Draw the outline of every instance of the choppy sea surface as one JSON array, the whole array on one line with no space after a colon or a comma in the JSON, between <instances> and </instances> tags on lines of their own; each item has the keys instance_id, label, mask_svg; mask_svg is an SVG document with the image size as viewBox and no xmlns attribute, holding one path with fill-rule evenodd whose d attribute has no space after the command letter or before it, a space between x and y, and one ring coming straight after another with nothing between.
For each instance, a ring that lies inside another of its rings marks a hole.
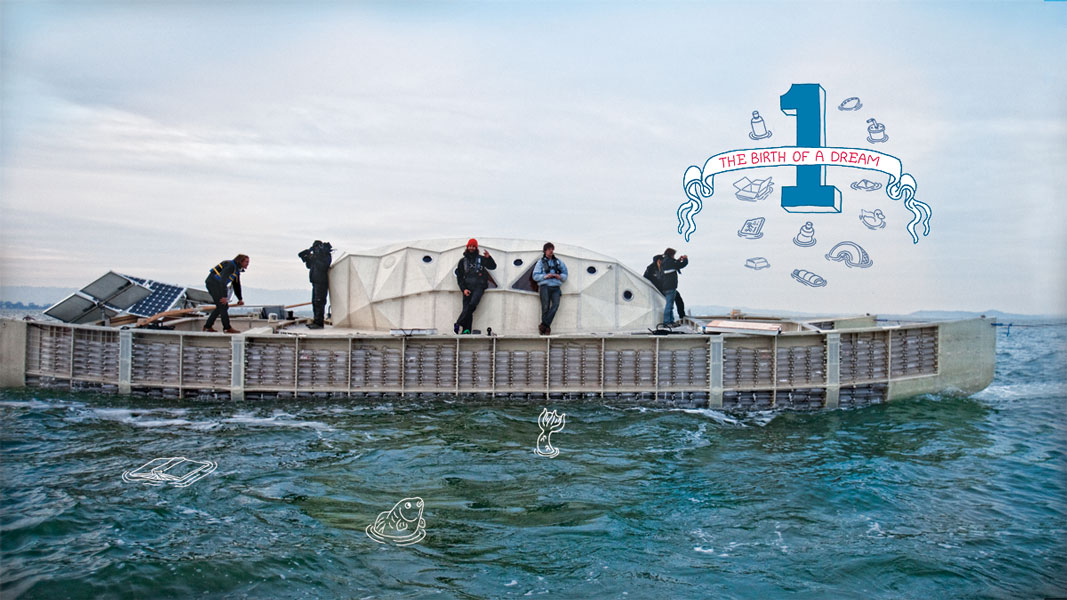
<instances>
[{"instance_id":1,"label":"choppy sea surface","mask_svg":"<svg viewBox=\"0 0 1067 600\"><path fill-rule=\"evenodd\" d=\"M920 397L857 410L807 413L730 415L710 410L647 409L566 403L467 403L456 399L261 403L188 403L36 390L0 390L0 597L9 598L729 598L1038 598L1067 597L1067 328L1062 325L999 331L997 376L991 387L969 398ZM425 538L408 546L375 542L365 529L403 498L422 498ZM217 463L217 469L186 487L122 477L154 459L173 457ZM552 434L555 459L534 452L543 407L567 415L564 429Z\"/></svg>"}]
</instances>

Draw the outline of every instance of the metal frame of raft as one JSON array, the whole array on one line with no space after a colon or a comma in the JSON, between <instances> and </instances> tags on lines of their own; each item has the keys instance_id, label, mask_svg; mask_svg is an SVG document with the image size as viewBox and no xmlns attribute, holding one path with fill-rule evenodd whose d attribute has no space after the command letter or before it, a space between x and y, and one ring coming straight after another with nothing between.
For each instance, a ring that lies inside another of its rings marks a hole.
<instances>
[{"instance_id":1,"label":"metal frame of raft","mask_svg":"<svg viewBox=\"0 0 1067 600\"><path fill-rule=\"evenodd\" d=\"M448 395L517 399L583 400L738 410L812 410L862 406L925 393L971 394L986 387L993 379L995 327L986 319L876 327L874 316L809 323L777 320L793 329L773 336L738 333L667 335L456 336L448 335L406 336L357 333L329 336L280 334L267 327L232 336L197 332L114 328L12 320L0 320L4 366L0 386L88 390L178 399L221 399L434 397Z\"/></svg>"}]
</instances>

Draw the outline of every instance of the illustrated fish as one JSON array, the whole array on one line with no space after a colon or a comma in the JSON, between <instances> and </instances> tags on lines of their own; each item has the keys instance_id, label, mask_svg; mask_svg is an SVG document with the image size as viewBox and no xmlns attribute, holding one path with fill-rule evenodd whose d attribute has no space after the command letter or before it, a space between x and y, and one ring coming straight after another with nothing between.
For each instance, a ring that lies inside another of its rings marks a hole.
<instances>
[{"instance_id":1,"label":"illustrated fish","mask_svg":"<svg viewBox=\"0 0 1067 600\"><path fill-rule=\"evenodd\" d=\"M422 517L424 506L423 500L418 497L409 497L397 502L390 510L379 513L373 524L367 526L366 533L372 539L380 543L390 543L400 546L410 545L419 541L425 537L426 522Z\"/></svg>"}]
</instances>

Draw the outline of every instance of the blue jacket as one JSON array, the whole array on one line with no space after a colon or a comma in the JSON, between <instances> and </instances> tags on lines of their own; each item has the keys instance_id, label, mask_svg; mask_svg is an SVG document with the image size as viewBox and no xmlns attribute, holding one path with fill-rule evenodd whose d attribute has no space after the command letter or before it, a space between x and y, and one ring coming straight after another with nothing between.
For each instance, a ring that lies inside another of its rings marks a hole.
<instances>
[{"instance_id":1,"label":"blue jacket","mask_svg":"<svg viewBox=\"0 0 1067 600\"><path fill-rule=\"evenodd\" d=\"M543 286L552 286L559 287L567 278L568 272L566 267L562 260L554 256L551 260L544 256L535 265L532 275L534 281ZM560 274L560 279L550 278L546 280L545 276L551 273Z\"/></svg>"}]
</instances>

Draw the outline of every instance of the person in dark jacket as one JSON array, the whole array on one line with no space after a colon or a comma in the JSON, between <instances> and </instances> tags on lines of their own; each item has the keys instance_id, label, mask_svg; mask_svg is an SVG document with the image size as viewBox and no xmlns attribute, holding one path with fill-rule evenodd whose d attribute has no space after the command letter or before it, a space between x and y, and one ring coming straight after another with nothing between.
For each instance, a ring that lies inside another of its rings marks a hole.
<instances>
[{"instance_id":1,"label":"person in dark jacket","mask_svg":"<svg viewBox=\"0 0 1067 600\"><path fill-rule=\"evenodd\" d=\"M651 282L662 293L664 293L661 283L662 274L661 267L663 255L659 254L654 256L651 263L647 266L643 276ZM677 308L680 320L685 317L684 302L683 298L676 290L675 295L675 304Z\"/></svg>"},{"instance_id":2,"label":"person in dark jacket","mask_svg":"<svg viewBox=\"0 0 1067 600\"><path fill-rule=\"evenodd\" d=\"M667 325L675 325L679 323L673 320L674 306L677 295L678 274L681 269L688 265L688 259L686 255L675 258L676 251L672 248L667 248L664 252L660 267L660 289L664 293L666 300L663 317L663 323Z\"/></svg>"},{"instance_id":3,"label":"person in dark jacket","mask_svg":"<svg viewBox=\"0 0 1067 600\"><path fill-rule=\"evenodd\" d=\"M497 265L487 250L480 255L477 240L472 238L467 243L466 249L455 270L458 285L463 293L463 306L462 311L454 326L454 332L468 334L472 331L473 315L485 291L489 285L489 275L488 270L494 270Z\"/></svg>"},{"instance_id":4,"label":"person in dark jacket","mask_svg":"<svg viewBox=\"0 0 1067 600\"><path fill-rule=\"evenodd\" d=\"M215 332L213 325L216 319L221 317L222 325L225 333L233 334L240 332L231 328L228 313L229 300L228 300L230 285L238 301L234 306L240 306L244 304L241 288L240 273L247 269L250 261L249 256L239 253L234 259L222 261L212 268L205 281L205 285L215 304L215 308L210 314L204 326L203 331Z\"/></svg>"},{"instance_id":5,"label":"person in dark jacket","mask_svg":"<svg viewBox=\"0 0 1067 600\"><path fill-rule=\"evenodd\" d=\"M309 279L312 285L313 322L309 325L309 329L320 329L324 327L324 318L329 286L329 269L332 262L332 247L330 243L316 240L311 247L300 252L298 256L302 259L309 270Z\"/></svg>"},{"instance_id":6,"label":"person in dark jacket","mask_svg":"<svg viewBox=\"0 0 1067 600\"><path fill-rule=\"evenodd\" d=\"M653 258L651 263L646 268L644 272L643 277L649 280L656 288L662 292L659 280L661 276L660 269L662 258L662 254L656 254Z\"/></svg>"}]
</instances>

